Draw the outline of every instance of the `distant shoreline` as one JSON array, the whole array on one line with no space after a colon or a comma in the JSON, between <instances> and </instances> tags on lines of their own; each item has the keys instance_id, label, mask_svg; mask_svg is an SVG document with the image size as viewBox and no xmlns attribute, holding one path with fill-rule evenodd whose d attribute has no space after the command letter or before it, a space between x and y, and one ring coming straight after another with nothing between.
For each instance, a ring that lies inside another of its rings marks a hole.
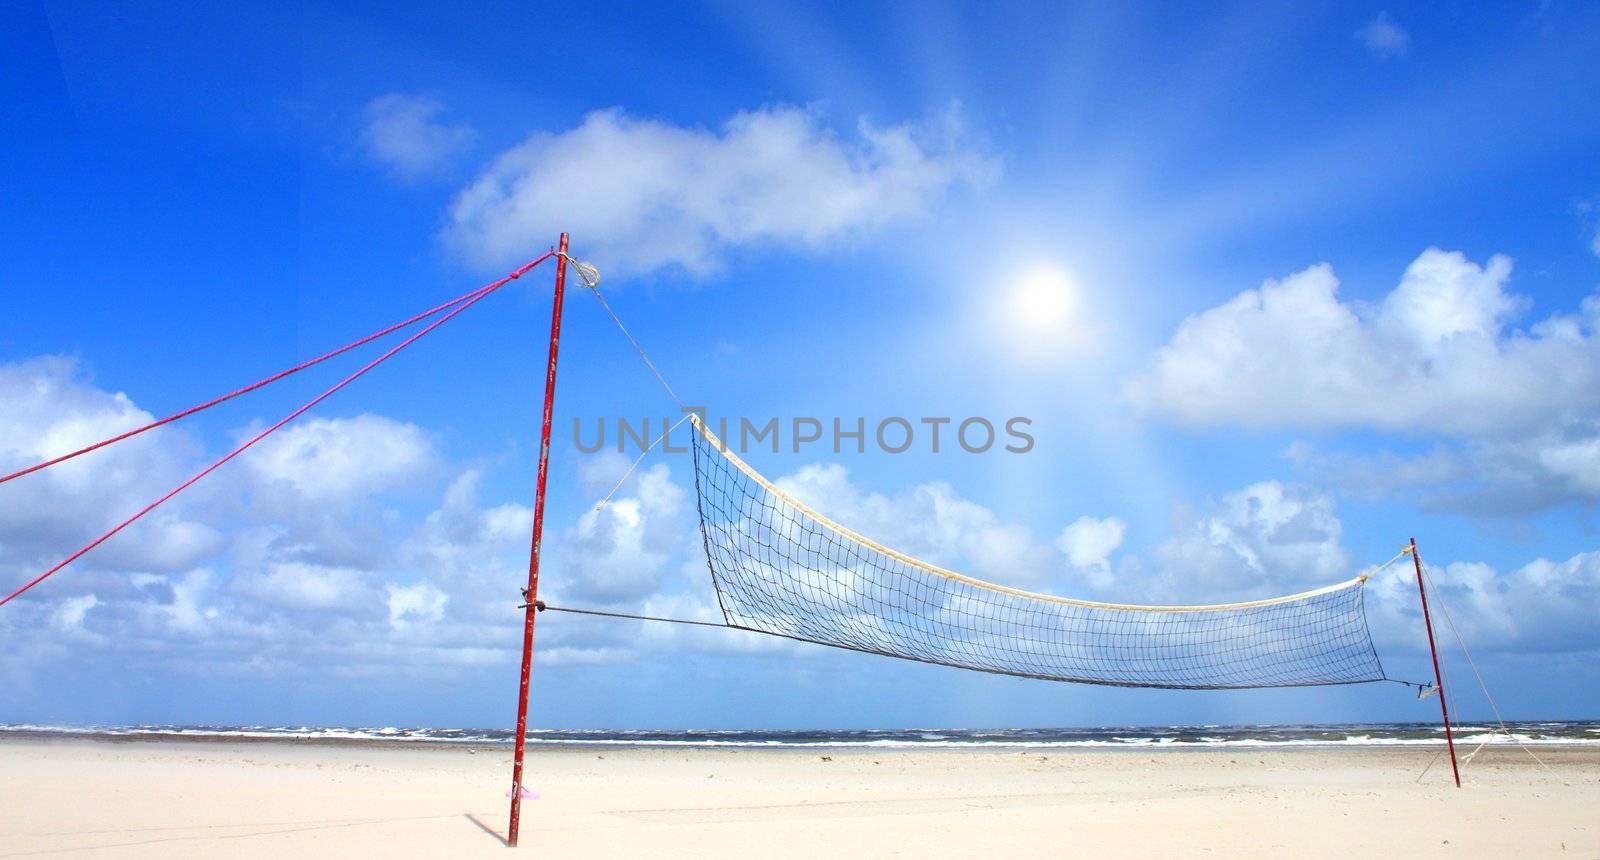
<instances>
[{"instance_id":1,"label":"distant shoreline","mask_svg":"<svg viewBox=\"0 0 1600 860\"><path fill-rule=\"evenodd\" d=\"M1233 726L1111 727L1065 729L724 730L530 730L528 744L537 749L704 749L802 751L1023 751L1225 751L1431 748L1444 744L1443 728L1435 724L1386 723L1309 726ZM142 743L157 742L452 749L471 748L498 749L512 746L511 732L493 729L222 726L67 726L16 724L0 726L0 742L83 740L108 743ZM1456 727L1457 746L1528 746L1543 749L1600 749L1600 721L1520 721L1506 724L1510 737L1493 725L1469 722Z\"/></svg>"},{"instance_id":2,"label":"distant shoreline","mask_svg":"<svg viewBox=\"0 0 1600 860\"><path fill-rule=\"evenodd\" d=\"M232 745L267 745L325 747L426 749L457 750L473 747L471 742L430 740L390 740L378 738L354 738L238 735L211 734L149 733L129 734L108 732L31 730L19 731L0 729L0 744L73 742L121 744L158 744L162 743ZM480 746L491 748L510 747L506 742L483 742Z\"/></svg>"},{"instance_id":3,"label":"distant shoreline","mask_svg":"<svg viewBox=\"0 0 1600 860\"><path fill-rule=\"evenodd\" d=\"M1021 745L983 744L938 747L910 745L890 748L821 743L808 745L720 746L688 743L671 746L627 742L603 746L581 742L544 742L529 746L529 754L553 752L590 754L623 753L683 753L874 756L945 755L1005 755L1074 756L1160 754L1196 755L1257 754L1391 753L1401 755L1431 749L1426 745L1399 746L1376 743L1340 743L1228 747L1200 744L1175 744L1162 746L1032 747ZM0 745L102 744L130 746L233 747L273 747L367 750L511 753L511 742L403 741L363 738L244 737L211 735L119 735L86 733L0 732ZM1536 747L1539 754L1559 753L1600 756L1600 743L1549 743ZM1516 752L1518 748L1507 740L1489 744L1491 749Z\"/></svg>"}]
</instances>

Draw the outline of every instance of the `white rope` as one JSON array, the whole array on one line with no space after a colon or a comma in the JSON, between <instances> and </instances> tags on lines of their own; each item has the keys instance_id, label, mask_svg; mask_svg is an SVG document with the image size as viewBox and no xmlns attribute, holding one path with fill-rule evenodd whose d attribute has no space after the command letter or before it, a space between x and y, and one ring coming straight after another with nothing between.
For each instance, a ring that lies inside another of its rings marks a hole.
<instances>
[{"instance_id":1,"label":"white rope","mask_svg":"<svg viewBox=\"0 0 1600 860\"><path fill-rule=\"evenodd\" d=\"M1552 769L1529 748L1516 738L1506 725L1480 671L1477 666L1447 607L1444 603L1440 592L1434 585L1428 570L1431 566L1424 563L1422 566L1424 579L1435 595L1435 601L1457 641L1494 715L1500 730L1513 742L1548 771ZM1487 740L1466 757L1468 761L1487 744Z\"/></svg>"},{"instance_id":2,"label":"white rope","mask_svg":"<svg viewBox=\"0 0 1600 860\"><path fill-rule=\"evenodd\" d=\"M1370 568L1361 575L1362 580L1369 579L1378 575L1401 559L1409 555L1410 551L1409 546L1403 546L1398 553L1386 561L1376 566Z\"/></svg>"},{"instance_id":3,"label":"white rope","mask_svg":"<svg viewBox=\"0 0 1600 860\"><path fill-rule=\"evenodd\" d=\"M595 275L592 282L584 276L585 283L608 315L634 348L639 356L666 392L681 409L684 404L658 369L639 342L629 331L598 290L598 272L586 264L580 264L580 277L585 265Z\"/></svg>"},{"instance_id":4,"label":"white rope","mask_svg":"<svg viewBox=\"0 0 1600 860\"><path fill-rule=\"evenodd\" d=\"M632 463L613 487L593 508L596 513L600 512L621 488L646 456L654 450L657 445L665 441L670 433L695 413L687 413L675 423L666 429L660 437L652 441L645 449Z\"/></svg>"},{"instance_id":5,"label":"white rope","mask_svg":"<svg viewBox=\"0 0 1600 860\"><path fill-rule=\"evenodd\" d=\"M1455 696L1456 687L1450 675L1450 668L1448 662L1439 660L1441 688L1438 692L1447 709L1455 711L1457 718L1457 728L1461 723L1462 711ZM1460 767L1465 761L1459 759L1453 762L1453 772L1459 780ZM1434 606L1443 612L1443 605L1435 589ZM1451 743L1447 742L1445 749L1449 749ZM1428 587L1432 590L1432 584L1429 580Z\"/></svg>"},{"instance_id":6,"label":"white rope","mask_svg":"<svg viewBox=\"0 0 1600 860\"><path fill-rule=\"evenodd\" d=\"M641 359L673 401L682 409L684 404L657 368L639 342L629 331L601 294L598 288L601 278L598 268L592 264L579 260L564 252L556 253L573 267L585 288L591 291L608 315L634 348ZM663 432L660 438L651 442L632 463L613 487L594 507L595 512L601 511L621 488L647 455L668 438L669 434L691 416L692 412L686 414Z\"/></svg>"},{"instance_id":7,"label":"white rope","mask_svg":"<svg viewBox=\"0 0 1600 860\"><path fill-rule=\"evenodd\" d=\"M1423 770L1418 776L1414 782L1420 784L1422 780L1438 760L1441 755L1445 752L1445 748L1439 748L1435 753Z\"/></svg>"}]
</instances>

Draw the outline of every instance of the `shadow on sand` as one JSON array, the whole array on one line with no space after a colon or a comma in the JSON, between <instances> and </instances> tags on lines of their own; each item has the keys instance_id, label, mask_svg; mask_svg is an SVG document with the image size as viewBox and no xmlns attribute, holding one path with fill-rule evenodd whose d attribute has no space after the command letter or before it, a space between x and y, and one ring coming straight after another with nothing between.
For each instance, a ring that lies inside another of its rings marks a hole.
<instances>
[{"instance_id":1,"label":"shadow on sand","mask_svg":"<svg viewBox=\"0 0 1600 860\"><path fill-rule=\"evenodd\" d=\"M498 831L485 823L474 814L468 813L463 815L481 830L503 845L508 845L507 838Z\"/></svg>"}]
</instances>

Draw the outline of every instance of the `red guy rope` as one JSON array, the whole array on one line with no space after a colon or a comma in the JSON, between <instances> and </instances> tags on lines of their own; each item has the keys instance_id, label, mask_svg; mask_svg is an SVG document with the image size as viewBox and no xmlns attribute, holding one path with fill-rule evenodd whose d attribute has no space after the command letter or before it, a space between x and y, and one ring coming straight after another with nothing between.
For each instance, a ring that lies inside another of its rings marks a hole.
<instances>
[{"instance_id":1,"label":"red guy rope","mask_svg":"<svg viewBox=\"0 0 1600 860\"><path fill-rule=\"evenodd\" d=\"M474 298L485 292L503 286L503 282L486 285L334 350L219 397L93 444L0 477L0 484L66 461L194 414L260 388L330 359Z\"/></svg>"},{"instance_id":2,"label":"red guy rope","mask_svg":"<svg viewBox=\"0 0 1600 860\"><path fill-rule=\"evenodd\" d=\"M550 252L523 266L500 280L471 293L455 308L379 356L202 470L106 532L0 600L1 607L78 559L130 525L333 394L509 282L518 278L555 254Z\"/></svg>"}]
</instances>

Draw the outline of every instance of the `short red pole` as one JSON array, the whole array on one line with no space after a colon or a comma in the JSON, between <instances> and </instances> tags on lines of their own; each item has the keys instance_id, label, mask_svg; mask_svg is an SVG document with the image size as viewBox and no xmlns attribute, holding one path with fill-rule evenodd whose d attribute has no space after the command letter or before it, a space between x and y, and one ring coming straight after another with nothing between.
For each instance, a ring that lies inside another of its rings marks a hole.
<instances>
[{"instance_id":1,"label":"short red pole","mask_svg":"<svg viewBox=\"0 0 1600 860\"><path fill-rule=\"evenodd\" d=\"M525 744L530 678L542 533L545 504L559 341L569 236L564 232L560 237L554 294L540 449L537 471L535 504L527 587L524 595L526 604L517 717L515 732L513 778L507 844L512 848L518 844Z\"/></svg>"},{"instance_id":2,"label":"short red pole","mask_svg":"<svg viewBox=\"0 0 1600 860\"><path fill-rule=\"evenodd\" d=\"M1445 693L1442 682L1442 675L1429 612L1420 560L1417 551L1416 541L1413 537L1410 541L1410 551L1413 559L1419 593L1436 681L1436 690L1439 698L1444 729L1454 777L1455 785L1459 788L1461 783Z\"/></svg>"}]
</instances>

